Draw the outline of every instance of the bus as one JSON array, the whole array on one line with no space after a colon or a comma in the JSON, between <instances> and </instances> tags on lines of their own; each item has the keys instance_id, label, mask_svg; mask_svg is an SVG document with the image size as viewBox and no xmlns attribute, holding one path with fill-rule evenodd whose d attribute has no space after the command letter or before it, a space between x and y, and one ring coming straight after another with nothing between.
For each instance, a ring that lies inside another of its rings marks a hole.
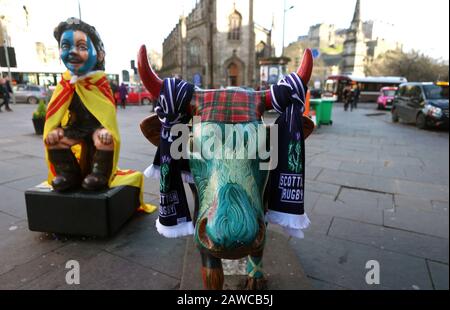
<instances>
[{"instance_id":1,"label":"bus","mask_svg":"<svg viewBox=\"0 0 450 310\"><path fill-rule=\"evenodd\" d=\"M381 89L385 87L397 87L401 84L408 82L406 78L402 77L357 77L349 75L333 75L328 78L325 84L323 97L331 97L340 102L344 101L343 95L345 87L348 85L352 85L359 84L361 93L360 98L360 102L372 102L376 103Z\"/></svg>"}]
</instances>

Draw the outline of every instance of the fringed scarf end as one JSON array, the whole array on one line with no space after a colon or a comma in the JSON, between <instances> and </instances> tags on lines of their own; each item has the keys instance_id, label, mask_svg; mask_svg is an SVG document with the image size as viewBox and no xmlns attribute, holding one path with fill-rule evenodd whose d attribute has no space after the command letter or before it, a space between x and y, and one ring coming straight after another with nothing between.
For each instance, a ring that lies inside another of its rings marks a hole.
<instances>
[{"instance_id":1,"label":"fringed scarf end","mask_svg":"<svg viewBox=\"0 0 450 310\"><path fill-rule=\"evenodd\" d=\"M153 164L152 164L144 171L144 175L146 178L150 178L159 180L160 178L160 167Z\"/></svg>"},{"instance_id":2,"label":"fringed scarf end","mask_svg":"<svg viewBox=\"0 0 450 310\"><path fill-rule=\"evenodd\" d=\"M191 221L189 222L181 223L175 226L165 226L160 223L159 219L157 219L156 222L156 227L159 234L167 238L177 238L181 237L190 236L194 234L194 227L192 222Z\"/></svg>"},{"instance_id":3,"label":"fringed scarf end","mask_svg":"<svg viewBox=\"0 0 450 310\"><path fill-rule=\"evenodd\" d=\"M304 235L302 230L307 229L311 223L309 218L306 213L302 215L289 214L275 211L269 210L266 216L266 220L270 223L279 225L283 228L285 233L291 236L296 238L303 239Z\"/></svg>"},{"instance_id":4,"label":"fringed scarf end","mask_svg":"<svg viewBox=\"0 0 450 310\"><path fill-rule=\"evenodd\" d=\"M159 180L160 178L160 167L154 164L151 164L144 172L145 177L148 178ZM183 170L181 175L183 183L194 184L195 184L194 177L193 179L192 173Z\"/></svg>"}]
</instances>

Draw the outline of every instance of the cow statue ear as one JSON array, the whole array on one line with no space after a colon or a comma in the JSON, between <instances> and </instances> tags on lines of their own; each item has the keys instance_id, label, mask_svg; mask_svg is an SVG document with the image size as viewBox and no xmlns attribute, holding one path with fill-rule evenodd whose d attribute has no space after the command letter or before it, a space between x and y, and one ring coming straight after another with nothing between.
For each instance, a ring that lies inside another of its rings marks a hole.
<instances>
[{"instance_id":1,"label":"cow statue ear","mask_svg":"<svg viewBox=\"0 0 450 310\"><path fill-rule=\"evenodd\" d=\"M149 142L153 144L154 146L159 147L160 143L161 128L162 126L157 114L155 113L143 120L140 126L142 132Z\"/></svg>"},{"instance_id":2,"label":"cow statue ear","mask_svg":"<svg viewBox=\"0 0 450 310\"><path fill-rule=\"evenodd\" d=\"M306 140L313 132L315 128L315 125L313 121L309 117L303 116L303 123L304 139Z\"/></svg>"}]
</instances>

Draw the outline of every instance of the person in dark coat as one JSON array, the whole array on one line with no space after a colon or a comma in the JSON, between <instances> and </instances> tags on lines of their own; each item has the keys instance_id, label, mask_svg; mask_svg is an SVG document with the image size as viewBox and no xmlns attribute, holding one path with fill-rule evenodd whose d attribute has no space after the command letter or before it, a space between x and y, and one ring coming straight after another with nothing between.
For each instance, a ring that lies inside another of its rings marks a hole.
<instances>
[{"instance_id":1,"label":"person in dark coat","mask_svg":"<svg viewBox=\"0 0 450 310\"><path fill-rule=\"evenodd\" d=\"M121 104L123 109L125 109L126 108L127 100L128 91L126 85L123 83L122 83L119 88L120 98Z\"/></svg>"},{"instance_id":2,"label":"person in dark coat","mask_svg":"<svg viewBox=\"0 0 450 310\"><path fill-rule=\"evenodd\" d=\"M343 92L344 108L345 111L349 111L348 110L349 105L352 105L353 98L353 94L351 88L351 86L346 86Z\"/></svg>"},{"instance_id":3,"label":"person in dark coat","mask_svg":"<svg viewBox=\"0 0 450 310\"><path fill-rule=\"evenodd\" d=\"M353 91L353 98L352 109L357 109L360 97L361 92L359 84L356 84L356 85Z\"/></svg>"},{"instance_id":4,"label":"person in dark coat","mask_svg":"<svg viewBox=\"0 0 450 310\"><path fill-rule=\"evenodd\" d=\"M4 106L5 106L5 110L9 112L12 112L12 110L9 106L10 94L14 93L8 79L0 78L0 99L1 97L3 101L0 105L0 113L1 111L1 107Z\"/></svg>"}]
</instances>

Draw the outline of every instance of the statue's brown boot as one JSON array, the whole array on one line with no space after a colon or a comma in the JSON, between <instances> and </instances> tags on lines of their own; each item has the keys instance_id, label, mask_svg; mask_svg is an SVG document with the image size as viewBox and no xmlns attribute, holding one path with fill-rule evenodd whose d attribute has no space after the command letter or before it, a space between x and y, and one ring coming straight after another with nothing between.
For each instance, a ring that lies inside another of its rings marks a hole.
<instances>
[{"instance_id":1,"label":"statue's brown boot","mask_svg":"<svg viewBox=\"0 0 450 310\"><path fill-rule=\"evenodd\" d=\"M49 160L53 165L57 176L53 179L51 186L52 185L55 191L62 192L70 190L79 187L81 182L81 170L77 160L73 153L70 149L63 149L59 150L49 150L48 152Z\"/></svg>"},{"instance_id":2,"label":"statue's brown boot","mask_svg":"<svg viewBox=\"0 0 450 310\"><path fill-rule=\"evenodd\" d=\"M107 188L111 174L113 163L114 151L105 151L97 150L94 156L92 168L92 173L87 176L82 183L82 187L87 190L94 191L101 190Z\"/></svg>"}]
</instances>

